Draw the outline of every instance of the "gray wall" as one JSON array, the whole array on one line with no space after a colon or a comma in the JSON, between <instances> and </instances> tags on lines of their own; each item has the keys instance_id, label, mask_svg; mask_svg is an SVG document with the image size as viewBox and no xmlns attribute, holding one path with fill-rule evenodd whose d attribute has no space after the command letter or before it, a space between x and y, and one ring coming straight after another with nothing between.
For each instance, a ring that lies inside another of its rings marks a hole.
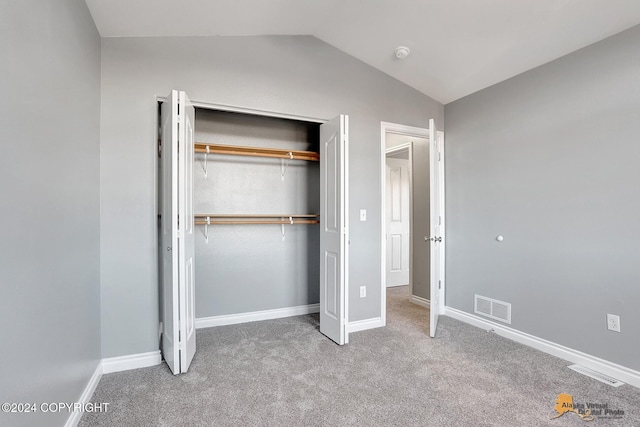
<instances>
[{"instance_id":1,"label":"gray wall","mask_svg":"<svg viewBox=\"0 0 640 427\"><path fill-rule=\"evenodd\" d=\"M281 225L244 225L213 225L208 228L208 244L204 236L205 226L197 226L195 242L196 255L195 272L196 318L290 307L319 303L319 225L285 225L285 236L283 241ZM204 154L196 154L194 169L194 212L204 214L295 214L320 213L319 162L289 161L282 180L281 159L216 155L209 155L207 159L207 178L203 171ZM198 109L196 113L195 140L199 142L315 151L319 150L319 125L287 120Z\"/></svg>"},{"instance_id":2,"label":"gray wall","mask_svg":"<svg viewBox=\"0 0 640 427\"><path fill-rule=\"evenodd\" d=\"M429 117L436 117L439 126L443 125L443 106L405 85L312 37L273 37L128 38L102 39L101 195L102 347L104 357L158 350L158 298L156 249L156 138L157 109L154 97L165 96L174 88L185 90L193 100L234 105L324 119L329 119L343 113L350 114L350 178L351 202L350 321L380 317L380 270L371 265L380 265L380 120L427 127ZM368 222L358 222L358 210L368 209ZM357 288L367 285L367 297L360 300Z\"/></svg>"},{"instance_id":3,"label":"gray wall","mask_svg":"<svg viewBox=\"0 0 640 427\"><path fill-rule=\"evenodd\" d=\"M640 50L640 26L627 31L445 106L446 119L447 305L471 313L474 293L513 303L513 328L636 370L640 369L640 343L637 338L640 321L640 272L638 268L640 231ZM606 331L606 313L620 314L622 333ZM504 234L504 242L498 243L494 237Z\"/></svg>"},{"instance_id":4,"label":"gray wall","mask_svg":"<svg viewBox=\"0 0 640 427\"><path fill-rule=\"evenodd\" d=\"M84 0L55 1L16 1L0 2L0 138L3 150L0 160L0 236L0 280L2 292L0 299L0 402L76 402L96 368L100 357L99 189L100 40ZM0 425L63 425L70 413L47 414L39 413L21 415L0 413Z\"/></svg>"}]
</instances>

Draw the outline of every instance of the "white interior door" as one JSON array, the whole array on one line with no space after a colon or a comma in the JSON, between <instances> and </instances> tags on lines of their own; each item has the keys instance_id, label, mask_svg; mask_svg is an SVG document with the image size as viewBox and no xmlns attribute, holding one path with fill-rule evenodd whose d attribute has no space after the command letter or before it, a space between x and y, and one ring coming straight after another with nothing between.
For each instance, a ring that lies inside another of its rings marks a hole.
<instances>
[{"instance_id":1,"label":"white interior door","mask_svg":"<svg viewBox=\"0 0 640 427\"><path fill-rule=\"evenodd\" d=\"M321 200L320 233L320 331L335 342L341 345L348 343L347 322L348 296L347 292L348 270L348 124L348 116L342 115L320 126L320 186Z\"/></svg>"},{"instance_id":2,"label":"white interior door","mask_svg":"<svg viewBox=\"0 0 640 427\"><path fill-rule=\"evenodd\" d=\"M387 287L409 285L410 251L410 187L408 149L406 152L407 158L386 157L386 218L387 260L386 264L387 268L386 283Z\"/></svg>"},{"instance_id":3,"label":"white interior door","mask_svg":"<svg viewBox=\"0 0 640 427\"><path fill-rule=\"evenodd\" d=\"M430 119L429 124L430 169L430 240L431 244L430 257L430 336L435 337L440 310L441 265L440 263L442 243L440 193L440 169L441 165L440 158L440 145L438 139L438 133L433 119Z\"/></svg>"},{"instance_id":4,"label":"white interior door","mask_svg":"<svg viewBox=\"0 0 640 427\"><path fill-rule=\"evenodd\" d=\"M163 334L162 343L162 351L164 359L173 373L177 374L186 372L195 353L194 270L193 167L193 136L194 108L190 103L185 93L173 90L161 107L162 157L162 217L161 234L163 256L162 301Z\"/></svg>"},{"instance_id":5,"label":"white interior door","mask_svg":"<svg viewBox=\"0 0 640 427\"><path fill-rule=\"evenodd\" d=\"M178 146L178 92L173 90L161 107L161 133L162 145L161 158L162 180L161 239L161 250L163 254L162 295L162 318L163 322L162 349L163 356L168 366L174 374L180 373L179 332L179 289L178 266L178 160L177 156Z\"/></svg>"},{"instance_id":6,"label":"white interior door","mask_svg":"<svg viewBox=\"0 0 640 427\"><path fill-rule=\"evenodd\" d=\"M180 372L186 372L195 354L196 348L195 317L195 299L194 260L195 246L193 200L194 129L195 115L195 109L184 91L180 91L179 96L179 135L178 158L178 193L179 241L180 321L181 348L180 365Z\"/></svg>"}]
</instances>

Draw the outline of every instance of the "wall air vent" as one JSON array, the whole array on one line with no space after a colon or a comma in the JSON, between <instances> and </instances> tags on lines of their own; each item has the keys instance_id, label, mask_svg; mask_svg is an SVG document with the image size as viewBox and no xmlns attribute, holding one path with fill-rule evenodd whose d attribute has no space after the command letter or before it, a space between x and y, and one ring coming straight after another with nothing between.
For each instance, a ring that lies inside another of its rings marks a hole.
<instances>
[{"instance_id":1,"label":"wall air vent","mask_svg":"<svg viewBox=\"0 0 640 427\"><path fill-rule=\"evenodd\" d=\"M510 324L511 324L511 304L501 301L479 295L475 295L474 302L474 312L481 315Z\"/></svg>"}]
</instances>

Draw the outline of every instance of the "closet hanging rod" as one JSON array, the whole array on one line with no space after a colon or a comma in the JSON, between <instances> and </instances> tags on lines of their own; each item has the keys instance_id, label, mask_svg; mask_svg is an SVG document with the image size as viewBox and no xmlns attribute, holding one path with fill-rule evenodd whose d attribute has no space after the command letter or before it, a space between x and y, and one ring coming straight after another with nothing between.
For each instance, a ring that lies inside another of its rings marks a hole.
<instances>
[{"instance_id":1,"label":"closet hanging rod","mask_svg":"<svg viewBox=\"0 0 640 427\"><path fill-rule=\"evenodd\" d=\"M194 216L196 225L210 225L215 224L222 225L245 224L318 224L320 216L317 214L293 214L287 215L279 214L196 214Z\"/></svg>"},{"instance_id":2,"label":"closet hanging rod","mask_svg":"<svg viewBox=\"0 0 640 427\"><path fill-rule=\"evenodd\" d=\"M318 214L197 214L193 217L200 219L206 219L207 217L214 218L291 218L318 218L321 216Z\"/></svg>"},{"instance_id":3,"label":"closet hanging rod","mask_svg":"<svg viewBox=\"0 0 640 427\"><path fill-rule=\"evenodd\" d=\"M262 220L256 219L254 220L211 220L208 222L205 220L196 220L195 223L197 225L237 225L260 224L281 224L285 225L298 224L319 224L319 220L315 219L297 219L292 221L286 220Z\"/></svg>"},{"instance_id":4,"label":"closet hanging rod","mask_svg":"<svg viewBox=\"0 0 640 427\"><path fill-rule=\"evenodd\" d=\"M294 150L260 147L237 146L209 143L197 142L194 144L196 153L221 154L245 156L264 157L298 160L319 161L319 153L311 151ZM210 149L207 151L207 146Z\"/></svg>"}]
</instances>

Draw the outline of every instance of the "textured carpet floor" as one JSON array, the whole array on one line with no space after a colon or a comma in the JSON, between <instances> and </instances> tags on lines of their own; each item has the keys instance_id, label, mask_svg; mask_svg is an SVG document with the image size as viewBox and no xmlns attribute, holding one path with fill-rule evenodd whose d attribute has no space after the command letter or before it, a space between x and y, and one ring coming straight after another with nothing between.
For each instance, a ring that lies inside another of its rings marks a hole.
<instances>
[{"instance_id":1,"label":"textured carpet floor","mask_svg":"<svg viewBox=\"0 0 640 427\"><path fill-rule=\"evenodd\" d=\"M640 389L626 385L614 388L567 369L567 362L447 317L441 317L437 337L428 338L428 310L410 303L407 286L388 289L387 327L350 334L350 344L339 347L319 333L318 314L197 330L197 353L187 375L173 376L165 365L104 375L93 397L93 402L109 402L108 413L84 414L79 426L510 426L640 426ZM609 409L620 409L625 412L620 419L597 418L588 423L571 412L553 420L556 397L561 393L571 394L575 403L606 403Z\"/></svg>"}]
</instances>

